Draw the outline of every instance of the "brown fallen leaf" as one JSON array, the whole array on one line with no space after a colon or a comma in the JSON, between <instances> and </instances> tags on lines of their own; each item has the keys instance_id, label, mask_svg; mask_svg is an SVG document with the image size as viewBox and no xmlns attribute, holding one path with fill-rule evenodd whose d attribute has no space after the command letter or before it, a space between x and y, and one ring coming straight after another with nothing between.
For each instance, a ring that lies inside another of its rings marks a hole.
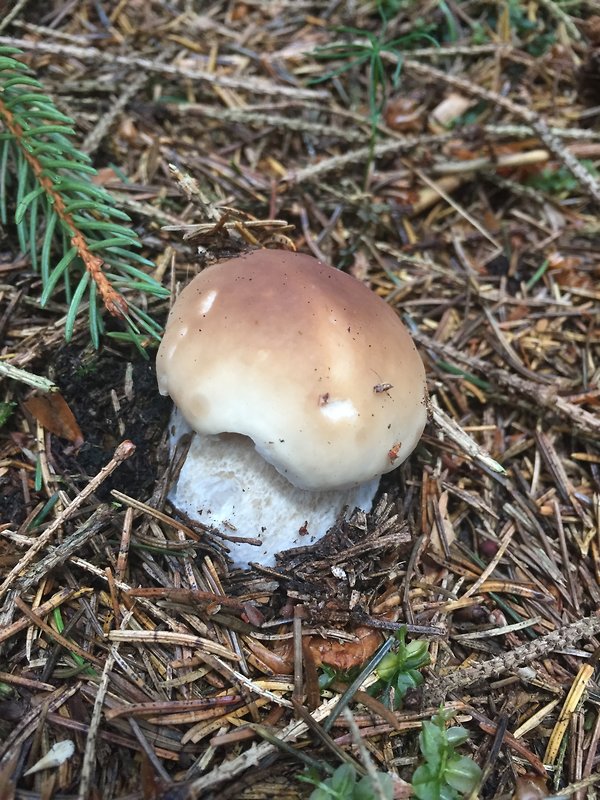
<instances>
[{"instance_id":1,"label":"brown fallen leaf","mask_svg":"<svg viewBox=\"0 0 600 800\"><path fill-rule=\"evenodd\" d=\"M98 170L96 174L91 177L91 182L97 185L104 186L113 183L120 183L121 179L112 167L105 167Z\"/></svg>"},{"instance_id":2,"label":"brown fallen leaf","mask_svg":"<svg viewBox=\"0 0 600 800\"><path fill-rule=\"evenodd\" d=\"M324 639L314 636L309 639L309 646L316 665L326 664L340 670L346 671L354 667L362 664L370 658L382 642L381 632L365 626L359 626L352 631L359 639L355 642L345 642L329 639Z\"/></svg>"},{"instance_id":3,"label":"brown fallen leaf","mask_svg":"<svg viewBox=\"0 0 600 800\"><path fill-rule=\"evenodd\" d=\"M516 780L516 789L512 800L544 800L548 795L548 791L546 785L546 780L541 776L529 773L522 776L518 776Z\"/></svg>"},{"instance_id":4,"label":"brown fallen leaf","mask_svg":"<svg viewBox=\"0 0 600 800\"><path fill-rule=\"evenodd\" d=\"M316 667L326 664L340 670L346 671L367 661L382 643L382 636L380 631L364 626L358 626L352 631L357 638L357 641L343 641L327 639L314 635L303 638L303 649L309 652ZM245 641L252 652L275 674L282 674L291 675L293 671L292 647L289 639L278 644L277 653L249 636Z\"/></svg>"},{"instance_id":5,"label":"brown fallen leaf","mask_svg":"<svg viewBox=\"0 0 600 800\"><path fill-rule=\"evenodd\" d=\"M70 408L60 393L46 393L32 396L25 401L24 406L44 428L54 434L70 441L78 448L83 444L84 440L82 432Z\"/></svg>"}]
</instances>

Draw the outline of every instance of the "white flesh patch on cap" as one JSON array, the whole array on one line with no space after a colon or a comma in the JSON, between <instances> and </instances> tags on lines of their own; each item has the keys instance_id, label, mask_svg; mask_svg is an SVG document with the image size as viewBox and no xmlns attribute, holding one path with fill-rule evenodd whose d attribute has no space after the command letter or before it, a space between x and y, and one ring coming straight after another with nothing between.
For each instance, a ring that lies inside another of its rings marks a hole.
<instances>
[{"instance_id":1,"label":"white flesh patch on cap","mask_svg":"<svg viewBox=\"0 0 600 800\"><path fill-rule=\"evenodd\" d=\"M347 400L328 400L320 405L320 412L330 420L334 422L342 420L346 420L354 418L358 416L358 412L351 401L346 399Z\"/></svg>"},{"instance_id":2,"label":"white flesh patch on cap","mask_svg":"<svg viewBox=\"0 0 600 800\"><path fill-rule=\"evenodd\" d=\"M209 435L195 434L176 486L171 489L169 497L174 506L188 515L229 535L262 539L260 546L242 542L225 542L234 565L244 567L254 561L269 566L275 566L275 554L284 549L310 545L326 533L346 505L351 512L355 507L370 510L379 483L378 479L351 489L316 492L299 489L293 486L257 453L251 440L235 434ZM178 413L174 412L171 423L171 444L173 449L180 435L190 430Z\"/></svg>"}]
</instances>

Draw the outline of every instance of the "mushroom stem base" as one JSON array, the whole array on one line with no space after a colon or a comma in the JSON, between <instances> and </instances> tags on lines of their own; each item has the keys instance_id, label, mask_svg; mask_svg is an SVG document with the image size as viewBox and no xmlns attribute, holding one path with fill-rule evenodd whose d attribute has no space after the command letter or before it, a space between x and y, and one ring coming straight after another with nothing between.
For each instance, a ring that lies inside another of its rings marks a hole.
<instances>
[{"instance_id":1,"label":"mushroom stem base","mask_svg":"<svg viewBox=\"0 0 600 800\"><path fill-rule=\"evenodd\" d=\"M281 550L312 544L326 533L346 506L352 511L356 507L370 511L378 485L378 479L351 489L318 492L299 489L293 486L257 453L251 440L238 434L206 435L195 434L177 483L168 496L174 506L193 518L231 535L262 540L260 546L247 542L226 542L235 566L246 567L250 561L273 567L275 563L275 554ZM180 426L176 426L176 438L183 432Z\"/></svg>"}]
</instances>

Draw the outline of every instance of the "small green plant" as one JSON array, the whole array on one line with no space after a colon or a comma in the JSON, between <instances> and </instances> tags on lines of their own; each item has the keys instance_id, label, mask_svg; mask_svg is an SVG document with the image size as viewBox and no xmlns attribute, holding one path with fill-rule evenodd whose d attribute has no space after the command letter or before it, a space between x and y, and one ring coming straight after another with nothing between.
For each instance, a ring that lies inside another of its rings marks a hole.
<instances>
[{"instance_id":1,"label":"small green plant","mask_svg":"<svg viewBox=\"0 0 600 800\"><path fill-rule=\"evenodd\" d=\"M537 14L535 19L530 18L527 5L518 0L508 0L501 4L488 4L486 11L480 19L471 21L471 44L480 45L490 41L490 36L493 31L498 31L500 26L508 23L510 34L518 40L521 47L532 56L537 57L543 56L556 41L557 37L556 32L546 24L542 14ZM508 13L508 20L504 17Z\"/></svg>"},{"instance_id":2,"label":"small green plant","mask_svg":"<svg viewBox=\"0 0 600 800\"><path fill-rule=\"evenodd\" d=\"M159 338L160 328L147 312L124 298L122 290L134 290L156 296L166 296L167 292L140 267L153 267L153 263L135 251L141 244L136 233L128 224L129 217L117 208L111 195L94 182L96 172L87 155L76 149L71 119L60 112L43 90L43 86L15 56L20 54L19 49L2 46L0 50L0 221L3 226L14 224L20 250L30 258L32 269L40 271L42 282L42 306L61 288L68 307L65 325L65 337L70 340L77 316L87 304L90 335L96 348L104 329L100 304L112 315L124 320L128 332L120 334L139 344L147 337Z\"/></svg>"},{"instance_id":3,"label":"small green plant","mask_svg":"<svg viewBox=\"0 0 600 800\"><path fill-rule=\"evenodd\" d=\"M335 770L331 776L325 779L321 779L312 771L305 775L298 776L300 780L310 783L316 787L310 796L310 800L393 800L394 795L392 778L388 773L377 772L375 776L366 775L359 779L355 769L351 764L343 764ZM375 780L378 785L374 786Z\"/></svg>"},{"instance_id":4,"label":"small green plant","mask_svg":"<svg viewBox=\"0 0 600 800\"><path fill-rule=\"evenodd\" d=\"M477 789L482 777L482 770L471 757L459 755L456 750L469 739L469 732L461 726L446 727L456 712L440 710L431 720L424 722L419 737L419 745L424 761L413 773L411 784L413 794L420 800L459 800ZM321 779L318 770L313 768L298 778L317 787L310 795L310 800L394 800L394 781L390 774L377 771L374 775L368 774L359 778L352 764L343 764L334 771L327 764L321 767L331 773L327 778Z\"/></svg>"},{"instance_id":5,"label":"small green plant","mask_svg":"<svg viewBox=\"0 0 600 800\"><path fill-rule=\"evenodd\" d=\"M360 669L355 667L347 671L340 670L324 663L321 667L321 671L319 677L319 685L320 689L327 689L335 681L340 681L347 684L353 681L359 673Z\"/></svg>"},{"instance_id":6,"label":"small green plant","mask_svg":"<svg viewBox=\"0 0 600 800\"><path fill-rule=\"evenodd\" d=\"M2 428L10 418L16 405L16 402L0 402L0 428Z\"/></svg>"},{"instance_id":7,"label":"small green plant","mask_svg":"<svg viewBox=\"0 0 600 800\"><path fill-rule=\"evenodd\" d=\"M375 670L378 681L370 687L370 694L379 698L392 710L398 710L407 692L423 684L423 677L420 670L429 663L428 643L422 640L416 640L406 643L406 628L402 627L395 635L397 642L395 650L385 655Z\"/></svg>"},{"instance_id":8,"label":"small green plant","mask_svg":"<svg viewBox=\"0 0 600 800\"><path fill-rule=\"evenodd\" d=\"M317 78L312 79L311 83L316 84L331 80L345 73L366 69L367 79L367 96L371 129L367 174L373 159L378 127L385 104L392 90L398 88L402 65L402 55L398 48L407 49L414 41L426 39L437 46L436 41L423 30L392 39L386 37L388 19L386 15L387 4L379 1L378 9L382 24L379 33L352 27L340 26L334 30L350 41L336 42L315 49L313 56L320 61L340 61L341 65ZM392 53L396 58L396 64L390 67L389 62L385 57L385 53Z\"/></svg>"},{"instance_id":9,"label":"small green plant","mask_svg":"<svg viewBox=\"0 0 600 800\"><path fill-rule=\"evenodd\" d=\"M321 76L311 80L312 85L328 81L345 73L366 67L367 75L369 118L375 128L379 122L382 110L390 89L397 87L401 68L401 58L391 72L388 68L381 54L385 51L392 52L401 44L406 44L406 37L390 40L385 40L385 24L384 32L378 33L345 26L336 27L336 32L353 40L345 42L335 42L316 49L313 54L316 59L322 61L342 61L341 65Z\"/></svg>"},{"instance_id":10,"label":"small green plant","mask_svg":"<svg viewBox=\"0 0 600 800\"><path fill-rule=\"evenodd\" d=\"M548 167L533 175L527 181L528 185L542 192L555 197L564 198L569 196L580 188L580 183L566 167L560 166L556 167ZM593 161L586 159L582 159L581 164L598 179L599 175L595 166Z\"/></svg>"},{"instance_id":11,"label":"small green plant","mask_svg":"<svg viewBox=\"0 0 600 800\"><path fill-rule=\"evenodd\" d=\"M11 685L1 682L0 683L0 700L4 700L12 697L15 693L14 689Z\"/></svg>"},{"instance_id":12,"label":"small green plant","mask_svg":"<svg viewBox=\"0 0 600 800\"><path fill-rule=\"evenodd\" d=\"M525 51L535 57L541 57L556 41L556 33L552 30L546 29L543 20L539 18L532 20L520 0L508 0L509 15L511 27L517 34L523 43Z\"/></svg>"},{"instance_id":13,"label":"small green plant","mask_svg":"<svg viewBox=\"0 0 600 800\"><path fill-rule=\"evenodd\" d=\"M469 739L468 731L462 726L447 727L447 723L455 715L453 711L448 712L441 710L430 721L424 721L419 738L419 746L426 763L418 767L412 776L412 788L418 800L458 800L465 795L473 792L480 782L482 773L480 768L471 758L457 754L455 750Z\"/></svg>"},{"instance_id":14,"label":"small green plant","mask_svg":"<svg viewBox=\"0 0 600 800\"><path fill-rule=\"evenodd\" d=\"M381 17L389 19L402 12L409 11L415 4L415 0L376 0L376 7Z\"/></svg>"}]
</instances>

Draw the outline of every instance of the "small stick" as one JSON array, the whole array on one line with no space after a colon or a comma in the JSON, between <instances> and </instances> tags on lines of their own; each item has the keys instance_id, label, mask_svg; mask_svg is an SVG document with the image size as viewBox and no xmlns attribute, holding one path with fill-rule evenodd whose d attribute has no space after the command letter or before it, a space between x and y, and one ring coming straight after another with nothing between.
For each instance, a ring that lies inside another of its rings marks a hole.
<instances>
[{"instance_id":1,"label":"small stick","mask_svg":"<svg viewBox=\"0 0 600 800\"><path fill-rule=\"evenodd\" d=\"M118 653L119 643L110 647L106 660L98 688L88 732L81 770L79 788L77 796L78 800L84 800L88 797L96 762L96 745L99 732L104 701L108 690L111 671ZM128 612L124 618L120 627L124 628L128 623L133 612Z\"/></svg>"},{"instance_id":2,"label":"small stick","mask_svg":"<svg viewBox=\"0 0 600 800\"><path fill-rule=\"evenodd\" d=\"M63 42L59 43L50 42L46 39L35 41L12 37L0 36L0 44L19 48L27 52L38 52L56 54L101 64L120 65L148 73L185 78L206 82L212 85L237 90L246 90L261 94L288 97L297 100L320 100L328 96L324 90L314 90L279 84L263 78L249 75L239 76L222 74L199 69L191 69L174 64L162 63L157 58L151 59L105 52L95 47L81 47Z\"/></svg>"},{"instance_id":3,"label":"small stick","mask_svg":"<svg viewBox=\"0 0 600 800\"><path fill-rule=\"evenodd\" d=\"M125 513L121 539L116 569L116 577L118 581L124 581L126 573L133 520L133 508L129 507Z\"/></svg>"},{"instance_id":4,"label":"small stick","mask_svg":"<svg viewBox=\"0 0 600 800\"><path fill-rule=\"evenodd\" d=\"M378 773L367 749L363 741L360 730L350 710L346 707L343 711L344 716L349 727L353 743L357 748L361 757L364 766L368 774L371 779L372 791L377 800L385 800L386 794Z\"/></svg>"},{"instance_id":5,"label":"small stick","mask_svg":"<svg viewBox=\"0 0 600 800\"><path fill-rule=\"evenodd\" d=\"M484 450L462 429L458 423L444 412L437 403L436 399L432 397L431 409L433 421L438 428L460 447L463 452L472 458L477 460L491 470L502 475L506 474L506 470Z\"/></svg>"},{"instance_id":6,"label":"small stick","mask_svg":"<svg viewBox=\"0 0 600 800\"><path fill-rule=\"evenodd\" d=\"M37 615L42 618L55 609L69 600L74 599L88 592L88 589L75 590L68 588L62 588L47 601L39 606L36 610ZM14 636L22 630L28 627L30 623L28 619L22 617L10 625L3 626L0 632L0 643L9 639Z\"/></svg>"},{"instance_id":7,"label":"small stick","mask_svg":"<svg viewBox=\"0 0 600 800\"><path fill-rule=\"evenodd\" d=\"M110 598L113 609L114 618L116 626L120 626L121 619L121 615L114 575L110 567L105 567L105 573L109 589Z\"/></svg>"},{"instance_id":8,"label":"small stick","mask_svg":"<svg viewBox=\"0 0 600 800\"><path fill-rule=\"evenodd\" d=\"M130 440L125 440L116 449L112 459L87 485L80 493L39 537L35 543L12 569L0 587L0 598L4 596L19 575L34 559L37 554L47 545L63 523L71 517L83 503L109 476L120 464L132 455L135 450L135 446Z\"/></svg>"},{"instance_id":9,"label":"small stick","mask_svg":"<svg viewBox=\"0 0 600 800\"><path fill-rule=\"evenodd\" d=\"M28 620L41 630L45 632L50 638L56 642L68 652L71 652L79 656L83 659L99 666L102 664L101 660L72 641L68 640L49 625L19 597L15 597L15 604Z\"/></svg>"},{"instance_id":10,"label":"small stick","mask_svg":"<svg viewBox=\"0 0 600 800\"><path fill-rule=\"evenodd\" d=\"M562 627L499 656L494 657L470 667L456 669L444 676L433 676L427 681L425 690L429 698L441 699L447 692L455 692L476 682L498 677L505 672L515 670L532 662L547 657L553 650L559 650L574 646L577 642L583 639L589 640L600 632L600 617L589 616Z\"/></svg>"},{"instance_id":11,"label":"small stick","mask_svg":"<svg viewBox=\"0 0 600 800\"><path fill-rule=\"evenodd\" d=\"M516 529L512 523L507 523L503 532L499 546L494 558L490 561L481 574L468 590L462 594L460 599L464 599L471 596L477 592L496 568L511 542Z\"/></svg>"},{"instance_id":12,"label":"small stick","mask_svg":"<svg viewBox=\"0 0 600 800\"><path fill-rule=\"evenodd\" d=\"M58 391L58 386L46 378L39 376L17 367L0 361L0 376L6 377L26 384L44 392L54 392Z\"/></svg>"},{"instance_id":13,"label":"small stick","mask_svg":"<svg viewBox=\"0 0 600 800\"><path fill-rule=\"evenodd\" d=\"M304 693L303 680L303 661L302 638L302 630L303 606L295 606L294 610L293 629L294 653L294 682L293 699L301 706Z\"/></svg>"}]
</instances>

